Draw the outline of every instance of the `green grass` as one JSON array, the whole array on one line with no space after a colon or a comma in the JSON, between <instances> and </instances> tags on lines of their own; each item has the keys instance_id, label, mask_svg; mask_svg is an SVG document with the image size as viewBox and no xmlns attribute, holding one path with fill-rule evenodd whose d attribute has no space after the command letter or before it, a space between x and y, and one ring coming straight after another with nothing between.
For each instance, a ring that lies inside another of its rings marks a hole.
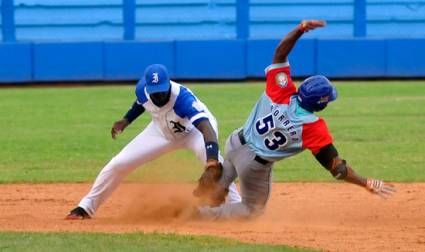
<instances>
[{"instance_id":1,"label":"green grass","mask_svg":"<svg viewBox=\"0 0 425 252\"><path fill-rule=\"evenodd\" d=\"M0 89L0 183L19 182L71 182L92 181L100 170L118 151L144 128L151 118L148 114L143 115L137 120L114 142L110 137L110 127L115 120L121 118L135 99L133 86L95 87ZM334 142L341 156L346 159L361 175L378 177L387 180L404 182L425 181L425 174L423 166L425 162L425 88L424 81L375 81L371 82L336 82L340 97L319 115L326 120L334 138ZM243 125L257 99L264 88L264 84L240 83L242 84L188 85L218 118L220 132L219 139L222 148L225 140L232 130ZM200 165L190 152L180 151L168 155L137 170L130 176L130 180L177 180L194 181L201 172ZM299 155L275 164L274 181L333 181L332 177L317 162L309 152L305 152Z\"/></svg>"},{"instance_id":2,"label":"green grass","mask_svg":"<svg viewBox=\"0 0 425 252\"><path fill-rule=\"evenodd\" d=\"M29 251L33 252L40 251L120 251L213 251L296 251L314 251L283 246L277 246L257 244L248 244L221 238L215 238L203 236L185 236L170 234L145 234L141 233L121 234L81 233L28 233L0 232L0 251L20 251L18 252Z\"/></svg>"}]
</instances>

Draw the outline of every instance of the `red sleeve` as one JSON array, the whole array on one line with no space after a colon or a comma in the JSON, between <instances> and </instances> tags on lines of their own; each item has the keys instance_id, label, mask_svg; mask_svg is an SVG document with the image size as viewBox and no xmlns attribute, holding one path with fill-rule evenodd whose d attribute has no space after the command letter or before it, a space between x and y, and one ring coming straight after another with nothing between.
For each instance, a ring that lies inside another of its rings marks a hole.
<instances>
[{"instance_id":1,"label":"red sleeve","mask_svg":"<svg viewBox=\"0 0 425 252\"><path fill-rule=\"evenodd\" d=\"M289 62L284 62L286 63L273 64L266 68L266 78L267 82L266 91L267 96L275 103L280 104L289 104L289 100L290 96L296 92L296 87L291 78L290 73L290 69Z\"/></svg>"},{"instance_id":2,"label":"red sleeve","mask_svg":"<svg viewBox=\"0 0 425 252\"><path fill-rule=\"evenodd\" d=\"M313 123L305 124L303 126L302 138L303 142L303 148L311 149L310 150L314 156L317 154L321 148L332 143L333 139L330 133L324 120L320 118L319 120Z\"/></svg>"}]
</instances>

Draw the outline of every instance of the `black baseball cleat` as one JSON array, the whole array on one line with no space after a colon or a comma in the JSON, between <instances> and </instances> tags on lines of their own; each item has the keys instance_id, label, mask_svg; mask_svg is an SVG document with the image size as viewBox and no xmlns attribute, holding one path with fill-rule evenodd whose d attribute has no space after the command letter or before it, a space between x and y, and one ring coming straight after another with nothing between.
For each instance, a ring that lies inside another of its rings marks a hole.
<instances>
[{"instance_id":1,"label":"black baseball cleat","mask_svg":"<svg viewBox=\"0 0 425 252\"><path fill-rule=\"evenodd\" d=\"M76 220L91 219L90 215L81 207L76 207L75 209L71 210L69 214L65 217L65 220Z\"/></svg>"}]
</instances>

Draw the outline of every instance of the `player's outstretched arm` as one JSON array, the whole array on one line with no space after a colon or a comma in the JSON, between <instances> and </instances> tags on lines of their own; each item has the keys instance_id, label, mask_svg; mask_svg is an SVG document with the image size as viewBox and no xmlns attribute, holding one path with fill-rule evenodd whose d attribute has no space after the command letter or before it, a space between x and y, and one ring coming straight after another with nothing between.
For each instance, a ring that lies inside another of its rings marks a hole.
<instances>
[{"instance_id":1,"label":"player's outstretched arm","mask_svg":"<svg viewBox=\"0 0 425 252\"><path fill-rule=\"evenodd\" d=\"M381 180L370 178L365 178L357 174L347 162L339 157L336 149L331 143L321 149L315 156L318 161L337 179L345 180L347 182L355 184L361 186L365 188L371 192L379 195L385 198L390 196L396 192L394 186L385 183Z\"/></svg>"},{"instance_id":2,"label":"player's outstretched arm","mask_svg":"<svg viewBox=\"0 0 425 252\"><path fill-rule=\"evenodd\" d=\"M218 142L217 137L213 128L209 120L205 119L200 122L196 125L196 127L202 134L204 139L206 151L207 153L207 161L210 160L214 160L218 161Z\"/></svg>"},{"instance_id":3,"label":"player's outstretched arm","mask_svg":"<svg viewBox=\"0 0 425 252\"><path fill-rule=\"evenodd\" d=\"M127 126L145 111L144 107L135 101L132 106L126 114L122 119L115 122L114 123L111 130L111 135L113 139L116 139L117 134L121 133Z\"/></svg>"},{"instance_id":4,"label":"player's outstretched arm","mask_svg":"<svg viewBox=\"0 0 425 252\"><path fill-rule=\"evenodd\" d=\"M219 161L219 149L217 141L217 137L213 128L208 119L200 121L196 126L197 128L203 135L205 143L207 163L204 171L198 181L198 187L192 192L196 196L204 199L208 198L211 205L217 206L223 203L225 198L226 192L226 188L221 188L224 190L220 197L216 197L212 192L216 189L216 185L222 174L222 166Z\"/></svg>"},{"instance_id":5,"label":"player's outstretched arm","mask_svg":"<svg viewBox=\"0 0 425 252\"><path fill-rule=\"evenodd\" d=\"M321 20L304 20L293 30L287 34L277 47L273 59L273 64L279 63L283 63L287 61L287 57L297 41L304 33L315 29L319 27L324 27L326 24L326 22Z\"/></svg>"},{"instance_id":6,"label":"player's outstretched arm","mask_svg":"<svg viewBox=\"0 0 425 252\"><path fill-rule=\"evenodd\" d=\"M331 173L339 175L339 170L346 168L346 176L344 180L351 183L359 185L366 188L367 190L380 196L386 198L394 194L396 190L394 186L390 184L384 182L384 181L372 178L364 178L356 173L346 161L338 157L334 158L333 163L329 168Z\"/></svg>"}]
</instances>

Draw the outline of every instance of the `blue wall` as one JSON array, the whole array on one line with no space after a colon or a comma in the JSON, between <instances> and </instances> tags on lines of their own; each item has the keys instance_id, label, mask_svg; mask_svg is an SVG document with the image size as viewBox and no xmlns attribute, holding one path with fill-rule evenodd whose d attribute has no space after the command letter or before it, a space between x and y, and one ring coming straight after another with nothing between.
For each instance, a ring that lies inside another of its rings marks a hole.
<instances>
[{"instance_id":1,"label":"blue wall","mask_svg":"<svg viewBox=\"0 0 425 252\"><path fill-rule=\"evenodd\" d=\"M264 77L264 68L270 64L274 49L280 40L250 39L246 40L173 41L151 42L77 42L55 43L46 42L28 43L0 43L0 82L56 81L95 80L131 80L138 79L147 65L155 63L163 63L168 67L173 78L186 79L242 79L250 77ZM291 63L294 76L307 76L320 73L332 78L385 77L425 77L425 61L421 60L425 58L425 39L301 39L294 49L289 58Z\"/></svg>"},{"instance_id":2,"label":"blue wall","mask_svg":"<svg viewBox=\"0 0 425 252\"><path fill-rule=\"evenodd\" d=\"M124 31L123 4L127 0L63 0L59 1L47 0L14 0L15 12L16 34L18 40L100 40L121 39ZM229 39L236 38L236 0L129 0L135 2L135 39L164 39L168 40L177 39ZM302 19L325 19L330 24L328 28L308 35L308 37L352 37L354 20L354 0L250 0L250 18L249 29L252 38L279 38ZM366 2L367 14L366 24L368 37L425 37L424 25L425 21L425 0L362 0Z\"/></svg>"},{"instance_id":3,"label":"blue wall","mask_svg":"<svg viewBox=\"0 0 425 252\"><path fill-rule=\"evenodd\" d=\"M70 0L64 1L41 0L2 0L0 8L0 62L0 82L63 81L94 80L137 80L146 66L153 63L164 63L174 78L193 79L242 79L254 77L263 77L265 67L270 63L274 50L280 39L302 19L324 19L328 21L328 27L306 34L296 46L290 56L294 76L306 76L319 73L334 78L393 77L425 77L425 11L425 0L302 0L251 0L248 8L237 8L237 0ZM13 8L2 8L8 5ZM366 11L362 18L362 10Z\"/></svg>"},{"instance_id":4,"label":"blue wall","mask_svg":"<svg viewBox=\"0 0 425 252\"><path fill-rule=\"evenodd\" d=\"M44 0L14 0L15 8L15 18L16 36L18 40L33 40L76 41L87 40L94 41L109 39L121 39L123 31L122 22L122 0L68 0L64 1Z\"/></svg>"},{"instance_id":5,"label":"blue wall","mask_svg":"<svg viewBox=\"0 0 425 252\"><path fill-rule=\"evenodd\" d=\"M124 0L68 0L64 1L44 0L14 0L15 12L16 36L18 40L97 40L122 39L124 30L123 5ZM135 2L135 39L164 39L168 40L179 39L187 40L192 39L231 39L236 38L236 0L129 0ZM352 37L354 20L354 0L250 0L250 20L249 27L251 38L279 38L302 19L326 19L329 24L329 28L309 34L306 37ZM367 14L366 24L368 37L425 37L425 0L362 0L366 2Z\"/></svg>"}]
</instances>

